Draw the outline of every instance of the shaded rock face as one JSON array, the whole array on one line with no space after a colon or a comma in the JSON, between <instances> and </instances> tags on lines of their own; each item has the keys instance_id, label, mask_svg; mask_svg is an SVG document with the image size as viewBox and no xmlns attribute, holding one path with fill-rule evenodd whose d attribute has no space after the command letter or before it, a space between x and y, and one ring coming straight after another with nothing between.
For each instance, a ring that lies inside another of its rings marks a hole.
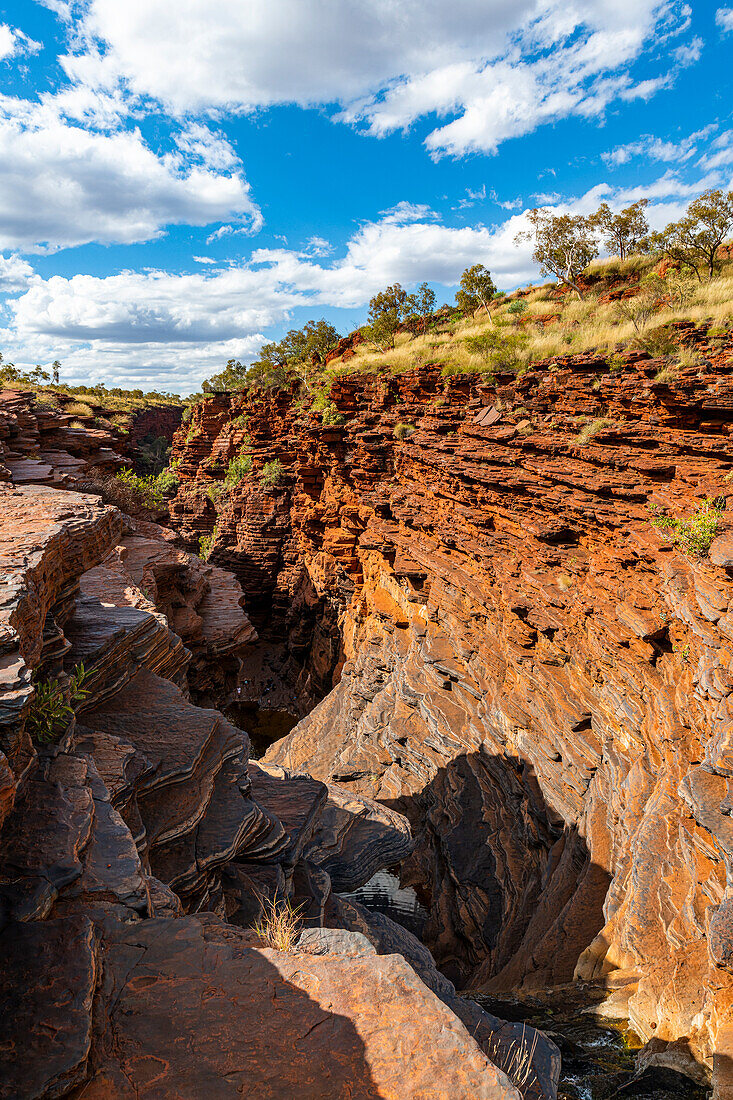
<instances>
[{"instance_id":1,"label":"shaded rock face","mask_svg":"<svg viewBox=\"0 0 733 1100\"><path fill-rule=\"evenodd\" d=\"M555 1045L542 1039L543 1060L528 1056L532 1085L515 1085L500 1067L510 1064L510 1038L501 1022L483 1011L466 1023L450 991L433 981L429 955L402 957L394 938L345 953L337 941L285 953L265 948L262 937L243 928L262 916L262 901L295 906L306 929L324 933L335 886L360 886L384 863L407 859L413 847L409 823L398 811L275 764L249 762L249 737L214 708L194 705L190 697L220 690L208 667L232 659L255 638L235 578L173 546L171 532L132 521L92 497L37 485L3 485L0 532L4 576L0 713L0 1100L49 1100L60 1097L290 1097L554 1100L558 1075ZM27 722L30 709L38 720L41 682L58 690L68 707L43 727ZM83 696L71 696L69 685L84 664ZM171 628L175 621L191 647Z\"/></svg>"},{"instance_id":2,"label":"shaded rock face","mask_svg":"<svg viewBox=\"0 0 733 1100\"><path fill-rule=\"evenodd\" d=\"M282 640L271 666L313 701L332 690L265 758L392 806L409 817L417 845L401 872L430 911L425 937L439 964L456 983L498 991L606 976L622 990L633 1026L646 1039L687 1039L697 1057L708 1060L730 1017L733 868L730 736L733 511L726 506L733 451L730 429L733 389L731 345L684 325L680 336L702 356L702 367L681 369L673 382L655 382L660 364L637 352L615 374L591 355L560 360L549 369L487 383L426 368L385 380L337 377L330 395L346 423L325 429L315 416L297 412L290 395L214 395L195 411L193 441L176 440L182 487L171 520L188 540L213 529L214 515L204 491L242 443L235 421L245 412L255 468L220 507L213 559L236 572L248 599L262 599L258 631ZM686 519L703 497L721 498L720 534L706 556L678 552L650 523L649 504ZM281 483L266 491L256 472L275 457L286 467ZM393 438L398 421L417 428L404 442ZM587 443L576 440L584 423L595 423Z\"/></svg>"}]
</instances>

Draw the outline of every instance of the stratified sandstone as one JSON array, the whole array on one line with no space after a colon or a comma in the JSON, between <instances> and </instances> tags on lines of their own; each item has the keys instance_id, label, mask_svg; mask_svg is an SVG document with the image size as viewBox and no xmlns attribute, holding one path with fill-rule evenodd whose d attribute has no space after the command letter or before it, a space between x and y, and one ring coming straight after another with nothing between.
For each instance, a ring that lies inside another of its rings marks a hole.
<instances>
[{"instance_id":1,"label":"stratified sandstone","mask_svg":"<svg viewBox=\"0 0 733 1100\"><path fill-rule=\"evenodd\" d=\"M243 651L257 638L242 607L242 590L232 576L173 546L172 533L122 516L93 497L38 485L3 485L0 533L5 572L0 779L0 1100L49 1100L60 1097L225 1097L390 1097L554 1100L558 1067L537 1061L532 1089L517 1090L486 1051L484 1031L500 1040L501 1023L481 1011L476 1041L457 1012L398 954L378 957L372 947L345 956L335 941L316 957L305 950L285 955L264 948L260 937L239 927L260 917L262 900L289 899L303 911L303 925L322 926L333 894L329 869L338 882L361 886L375 869L411 851L410 825L400 813L276 765L249 763L249 738L217 709L193 705L189 698L229 691ZM26 729L29 709L37 706L39 676L67 692L84 665L83 696L34 742Z\"/></svg>"},{"instance_id":2,"label":"stratified sandstone","mask_svg":"<svg viewBox=\"0 0 733 1100\"><path fill-rule=\"evenodd\" d=\"M292 394L213 395L195 410L191 437L176 439L182 487L172 509L172 523L191 544L217 524L213 560L237 574L267 654L270 675L294 683L300 700L323 701L266 758L396 808L411 820L417 847L400 872L430 909L425 939L444 971L458 983L502 992L600 976L614 986L640 1036L669 1042L684 1037L697 1057L708 1060L730 1020L733 980L733 860L730 745L733 618L733 511L725 507L733 471L731 342L688 324L679 327L680 338L699 353L700 366L680 368L672 380L656 381L662 362L629 353L613 371L603 357L571 356L492 383L427 367L389 378L337 377L330 395L345 423L327 427L297 407ZM704 497L721 498L721 533L707 556L679 552L650 524L650 505L687 518ZM214 510L206 491L244 441L243 412L255 469ZM276 458L284 465L283 479L271 489L259 483L261 465ZM402 441L393 435L397 422L416 428ZM577 436L590 423L587 443Z\"/></svg>"}]
</instances>

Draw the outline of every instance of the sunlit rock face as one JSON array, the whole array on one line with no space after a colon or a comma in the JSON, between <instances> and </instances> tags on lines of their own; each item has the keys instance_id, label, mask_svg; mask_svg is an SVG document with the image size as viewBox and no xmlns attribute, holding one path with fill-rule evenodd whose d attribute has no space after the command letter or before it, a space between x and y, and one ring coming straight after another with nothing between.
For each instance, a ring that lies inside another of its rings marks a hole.
<instances>
[{"instance_id":1,"label":"sunlit rock face","mask_svg":"<svg viewBox=\"0 0 733 1100\"><path fill-rule=\"evenodd\" d=\"M195 410L191 428L176 441L181 485L171 521L191 543L217 526L212 560L236 572L260 637L269 644L270 676L289 683L307 717L268 752L268 759L384 802L411 819L417 847L400 872L429 912L423 937L447 975L460 984L500 991L604 976L643 1039L686 1039L698 1057L708 1057L733 1001L733 885L725 891L733 854L730 730L733 552L727 476L733 468L731 346L691 328L682 332L703 360L665 383L654 381L661 364L636 353L613 372L604 360L580 356L490 384L427 367L388 379L337 376L330 393L344 424L326 427L288 395L213 395ZM651 524L650 505L687 519L703 498L720 498L719 534L707 553L682 553ZM205 492L246 441L254 470L214 507ZM263 487L258 472L276 458L284 468L278 484Z\"/></svg>"}]
</instances>

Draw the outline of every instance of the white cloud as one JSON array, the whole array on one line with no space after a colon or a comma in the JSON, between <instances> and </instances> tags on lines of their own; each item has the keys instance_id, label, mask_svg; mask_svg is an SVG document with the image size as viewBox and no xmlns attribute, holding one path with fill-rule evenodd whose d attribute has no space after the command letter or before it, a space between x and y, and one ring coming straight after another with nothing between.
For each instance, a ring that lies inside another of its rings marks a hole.
<instances>
[{"instance_id":1,"label":"white cloud","mask_svg":"<svg viewBox=\"0 0 733 1100\"><path fill-rule=\"evenodd\" d=\"M717 170L733 163L733 130L728 130L717 136L711 143L710 150L701 158L700 166L709 171Z\"/></svg>"},{"instance_id":2,"label":"white cloud","mask_svg":"<svg viewBox=\"0 0 733 1100\"><path fill-rule=\"evenodd\" d=\"M6 24L0 22L0 61L6 61L15 56L35 54L42 48L41 44L32 39L19 29L13 28Z\"/></svg>"},{"instance_id":3,"label":"white cloud","mask_svg":"<svg viewBox=\"0 0 733 1100\"><path fill-rule=\"evenodd\" d=\"M726 33L733 32L733 8L721 8L716 11L716 22L724 34Z\"/></svg>"},{"instance_id":4,"label":"white cloud","mask_svg":"<svg viewBox=\"0 0 733 1100\"><path fill-rule=\"evenodd\" d=\"M0 255L0 294L14 294L25 290L37 277L31 265L15 253L8 256Z\"/></svg>"},{"instance_id":5,"label":"white cloud","mask_svg":"<svg viewBox=\"0 0 733 1100\"><path fill-rule=\"evenodd\" d=\"M626 70L651 38L660 47L689 25L689 8L679 0L455 0L329 0L217 0L186 0L184 16L177 0L89 0L79 38L84 46L63 61L68 73L83 84L108 91L122 84L135 96L153 98L180 115L205 111L246 111L281 103L340 106L339 119L362 126L377 137L407 127L432 112L450 119L428 135L426 145L433 156L460 155L472 150L494 151L500 142L570 114L596 118L616 98L649 97L672 80L669 71L636 84Z\"/></svg>"},{"instance_id":6,"label":"white cloud","mask_svg":"<svg viewBox=\"0 0 733 1100\"><path fill-rule=\"evenodd\" d=\"M210 265L216 264L218 262L216 260L210 257L193 255L192 258L194 261L201 264Z\"/></svg>"},{"instance_id":7,"label":"white cloud","mask_svg":"<svg viewBox=\"0 0 733 1100\"><path fill-rule=\"evenodd\" d=\"M328 307L356 310L355 322L375 291L396 280L408 286L425 280L451 288L466 266L480 261L490 268L498 285L509 288L537 277L528 242L517 248L514 237L527 225L524 214L514 214L497 226L449 227L432 219L402 220L391 212L375 222L362 225L350 240L342 257L326 262L314 250L256 249L247 263L182 275L164 271L124 272L103 278L81 275L40 279L27 265L10 270L23 293L9 304L12 320L0 335L1 347L18 366L61 359L67 381L98 380L112 384L154 386L186 393L199 386L202 378L220 368L228 358L253 359L268 330L287 321L295 307L311 308L315 316ZM689 185L669 171L646 187L615 189L603 182L576 199L563 201L551 196L555 209L589 213L605 200L616 210L641 197L650 198L649 219L655 229L680 216L688 200L718 179L710 174ZM410 204L399 204L396 210L418 209Z\"/></svg>"},{"instance_id":8,"label":"white cloud","mask_svg":"<svg viewBox=\"0 0 733 1100\"><path fill-rule=\"evenodd\" d=\"M210 244L224 237L232 235L246 235L252 232L252 224L247 224L239 226L234 226L230 224L224 224L219 227L206 238L206 243ZM259 222L259 215L255 223Z\"/></svg>"},{"instance_id":9,"label":"white cloud","mask_svg":"<svg viewBox=\"0 0 733 1100\"><path fill-rule=\"evenodd\" d=\"M0 96L0 248L51 250L92 241L128 243L156 238L170 224L205 225L234 216L248 220L248 227L258 227L262 219L236 158L225 140L203 127L190 127L180 135L181 152L159 156L148 146L137 128L101 131L70 122L63 113L67 102L51 97L39 103ZM114 100L107 97L106 113L114 118ZM82 98L72 102L83 115ZM213 165L206 160L207 153L213 157Z\"/></svg>"},{"instance_id":10,"label":"white cloud","mask_svg":"<svg viewBox=\"0 0 733 1100\"><path fill-rule=\"evenodd\" d=\"M649 134L644 135L636 141L616 148L603 154L602 158L609 166L614 167L626 164L635 157L644 157L648 160L672 163L682 163L687 161L696 153L701 142L709 138L717 128L717 124L713 123L677 141L664 140Z\"/></svg>"},{"instance_id":11,"label":"white cloud","mask_svg":"<svg viewBox=\"0 0 733 1100\"><path fill-rule=\"evenodd\" d=\"M700 58L704 44L703 40L699 37L695 37L688 43L680 45L674 52L674 56L681 65L686 66L696 63Z\"/></svg>"}]
</instances>

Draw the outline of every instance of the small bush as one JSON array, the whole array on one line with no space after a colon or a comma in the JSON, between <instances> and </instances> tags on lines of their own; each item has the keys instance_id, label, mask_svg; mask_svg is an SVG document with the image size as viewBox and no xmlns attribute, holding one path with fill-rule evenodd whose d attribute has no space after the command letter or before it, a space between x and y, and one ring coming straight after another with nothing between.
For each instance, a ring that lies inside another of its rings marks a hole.
<instances>
[{"instance_id":1,"label":"small bush","mask_svg":"<svg viewBox=\"0 0 733 1100\"><path fill-rule=\"evenodd\" d=\"M58 407L58 401L52 394L44 393L42 394L36 394L34 401L34 407L39 410L56 410Z\"/></svg>"},{"instance_id":2,"label":"small bush","mask_svg":"<svg viewBox=\"0 0 733 1100\"><path fill-rule=\"evenodd\" d=\"M595 435L609 425L611 422L604 418L598 418L584 426L576 438L576 443L580 446L587 444Z\"/></svg>"},{"instance_id":3,"label":"small bush","mask_svg":"<svg viewBox=\"0 0 733 1100\"><path fill-rule=\"evenodd\" d=\"M246 427L248 422L248 413L242 413L232 420L232 426L237 428Z\"/></svg>"},{"instance_id":4,"label":"small bush","mask_svg":"<svg viewBox=\"0 0 733 1100\"><path fill-rule=\"evenodd\" d=\"M631 342L654 358L671 355L677 351L677 345L673 336L668 328L661 326L648 331L639 332Z\"/></svg>"},{"instance_id":5,"label":"small bush","mask_svg":"<svg viewBox=\"0 0 733 1100\"><path fill-rule=\"evenodd\" d=\"M212 552L218 533L217 526L215 525L211 533L208 535L201 536L199 540L199 556L204 560L208 560Z\"/></svg>"},{"instance_id":6,"label":"small bush","mask_svg":"<svg viewBox=\"0 0 733 1100\"><path fill-rule=\"evenodd\" d=\"M57 679L44 681L40 680L35 683L35 693L31 703L25 727L38 744L56 743L66 730L80 703L87 697L88 693L82 686L89 676L81 663L75 670L65 685Z\"/></svg>"},{"instance_id":7,"label":"small bush","mask_svg":"<svg viewBox=\"0 0 733 1100\"><path fill-rule=\"evenodd\" d=\"M228 465L223 484L226 489L234 487L246 476L252 472L252 456L240 454L232 458Z\"/></svg>"},{"instance_id":8,"label":"small bush","mask_svg":"<svg viewBox=\"0 0 733 1100\"><path fill-rule=\"evenodd\" d=\"M526 344L528 339L525 333L512 331L508 332L497 324L487 331L465 339L465 345L469 351L485 360L492 368L515 369L521 365L520 353Z\"/></svg>"},{"instance_id":9,"label":"small bush","mask_svg":"<svg viewBox=\"0 0 733 1100\"><path fill-rule=\"evenodd\" d=\"M206 495L213 505L216 503L225 491L223 483L219 482L214 482L208 486L206 490Z\"/></svg>"},{"instance_id":10,"label":"small bush","mask_svg":"<svg viewBox=\"0 0 733 1100\"><path fill-rule=\"evenodd\" d=\"M401 441L408 439L415 431L414 425L407 423L400 422L395 425L393 432L394 438Z\"/></svg>"},{"instance_id":11,"label":"small bush","mask_svg":"<svg viewBox=\"0 0 733 1100\"><path fill-rule=\"evenodd\" d=\"M654 506L650 507L652 526L661 533L667 540L687 554L706 555L712 543L719 533L723 505L718 501L705 498L698 506L693 515L688 519L675 518L667 515Z\"/></svg>"},{"instance_id":12,"label":"small bush","mask_svg":"<svg viewBox=\"0 0 733 1100\"><path fill-rule=\"evenodd\" d=\"M344 417L339 413L337 408L334 403L330 403L322 414L322 424L325 426L337 426L344 423Z\"/></svg>"},{"instance_id":13,"label":"small bush","mask_svg":"<svg viewBox=\"0 0 733 1100\"><path fill-rule=\"evenodd\" d=\"M157 486L157 478L138 475L127 468L118 472L115 476L115 480L121 484L127 490L136 495L143 506L155 511L163 507L165 502L162 490Z\"/></svg>"},{"instance_id":14,"label":"small bush","mask_svg":"<svg viewBox=\"0 0 733 1100\"><path fill-rule=\"evenodd\" d=\"M302 923L300 913L302 906L294 907L289 899L261 899L261 917L253 928L264 945L278 951L292 953L301 934Z\"/></svg>"},{"instance_id":15,"label":"small bush","mask_svg":"<svg viewBox=\"0 0 733 1100\"><path fill-rule=\"evenodd\" d=\"M528 309L526 302L521 299L517 299L508 306L507 313L514 315L521 315Z\"/></svg>"},{"instance_id":16,"label":"small bush","mask_svg":"<svg viewBox=\"0 0 733 1100\"><path fill-rule=\"evenodd\" d=\"M93 417L94 415L93 409L88 405L82 402L70 402L64 406L64 413L70 415L80 417Z\"/></svg>"},{"instance_id":17,"label":"small bush","mask_svg":"<svg viewBox=\"0 0 733 1100\"><path fill-rule=\"evenodd\" d=\"M151 485L156 493L166 497L172 496L177 492L179 485L179 479L171 468L166 468L155 477L150 480Z\"/></svg>"},{"instance_id":18,"label":"small bush","mask_svg":"<svg viewBox=\"0 0 733 1100\"><path fill-rule=\"evenodd\" d=\"M263 486L268 487L273 487L279 483L284 473L284 468L282 463L276 459L264 464L260 474L260 481Z\"/></svg>"}]
</instances>

